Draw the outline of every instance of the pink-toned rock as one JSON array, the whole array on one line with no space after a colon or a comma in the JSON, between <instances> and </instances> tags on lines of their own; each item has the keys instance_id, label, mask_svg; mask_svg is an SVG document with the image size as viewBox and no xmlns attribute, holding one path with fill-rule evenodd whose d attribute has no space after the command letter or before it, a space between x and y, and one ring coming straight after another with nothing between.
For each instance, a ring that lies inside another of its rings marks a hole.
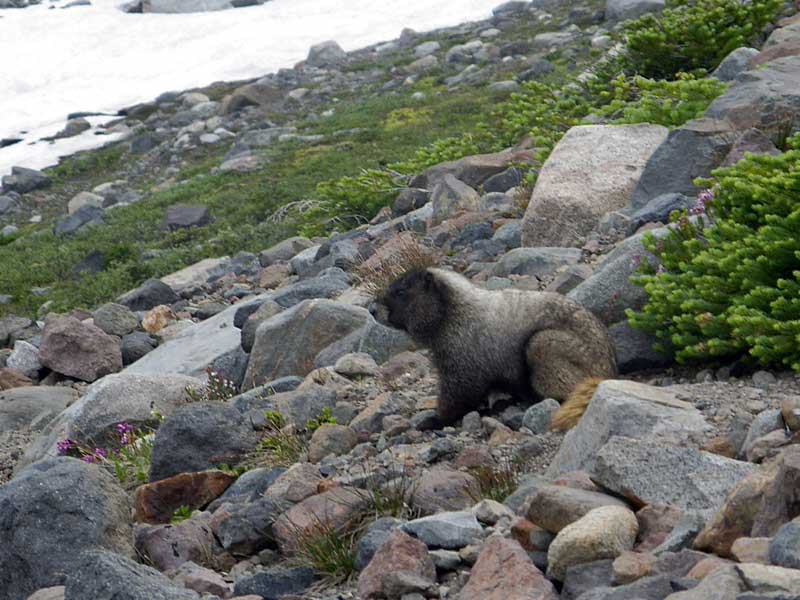
<instances>
[{"instance_id":1,"label":"pink-toned rock","mask_svg":"<svg viewBox=\"0 0 800 600\"><path fill-rule=\"evenodd\" d=\"M736 540L731 547L731 553L736 560L741 563L750 563L769 564L769 549L772 538L763 537L759 538L743 537Z\"/></svg>"},{"instance_id":2,"label":"pink-toned rock","mask_svg":"<svg viewBox=\"0 0 800 600\"><path fill-rule=\"evenodd\" d=\"M210 594L225 598L229 596L232 592L232 586L228 583L216 572L191 562L186 562L177 569L173 576L173 580L181 584L186 588L193 590L201 594Z\"/></svg>"},{"instance_id":3,"label":"pink-toned rock","mask_svg":"<svg viewBox=\"0 0 800 600\"><path fill-rule=\"evenodd\" d=\"M792 431L800 431L800 396L788 396L781 401L781 414L785 424Z\"/></svg>"},{"instance_id":4,"label":"pink-toned rock","mask_svg":"<svg viewBox=\"0 0 800 600\"><path fill-rule=\"evenodd\" d=\"M204 512L176 525L140 525L135 530L135 546L139 554L148 558L151 564L160 571L168 571L176 569L186 562L191 561L205 566L214 556L222 552L216 541L210 525L211 514Z\"/></svg>"},{"instance_id":5,"label":"pink-toned rock","mask_svg":"<svg viewBox=\"0 0 800 600\"><path fill-rule=\"evenodd\" d=\"M370 600L385 597L385 578L393 573L406 572L435 584L436 578L436 571L435 566L428 553L427 545L399 530L394 530L377 551L368 565L361 573L358 579L358 597L362 600Z\"/></svg>"},{"instance_id":6,"label":"pink-toned rock","mask_svg":"<svg viewBox=\"0 0 800 600\"><path fill-rule=\"evenodd\" d=\"M485 467L492 468L497 464L488 447L484 445L476 445L465 448L456 458L453 464L457 469L467 469Z\"/></svg>"},{"instance_id":7,"label":"pink-toned rock","mask_svg":"<svg viewBox=\"0 0 800 600\"><path fill-rule=\"evenodd\" d=\"M585 471L572 471L561 475L550 482L554 485L570 488L594 492L601 492L600 488L592 481L589 473Z\"/></svg>"},{"instance_id":8,"label":"pink-toned rock","mask_svg":"<svg viewBox=\"0 0 800 600\"><path fill-rule=\"evenodd\" d=\"M307 498L284 513L274 522L273 532L280 549L286 554L290 554L296 549L298 537L312 534L320 528L331 528L339 530L345 527L356 519L367 505L367 496L365 492L347 487L338 487L323 493Z\"/></svg>"},{"instance_id":9,"label":"pink-toned rock","mask_svg":"<svg viewBox=\"0 0 800 600\"><path fill-rule=\"evenodd\" d=\"M557 600L558 596L553 586L536 567L531 561L524 549L515 541L497 536L490 538L485 544L470 574L469 580L459 595L459 600Z\"/></svg>"},{"instance_id":10,"label":"pink-toned rock","mask_svg":"<svg viewBox=\"0 0 800 600\"><path fill-rule=\"evenodd\" d=\"M710 556L697 563L687 574L687 578L699 581L703 580L707 576L721 568L725 567L730 564L730 561L714 556Z\"/></svg>"},{"instance_id":11,"label":"pink-toned rock","mask_svg":"<svg viewBox=\"0 0 800 600\"><path fill-rule=\"evenodd\" d=\"M270 487L267 493L268 497L277 501L295 504L317 494L322 480L318 468L308 463L297 463L280 475Z\"/></svg>"},{"instance_id":12,"label":"pink-toned rock","mask_svg":"<svg viewBox=\"0 0 800 600\"><path fill-rule=\"evenodd\" d=\"M798 501L798 490L800 490L800 445L796 444L787 447L782 453L775 466L776 472L766 487L750 534L754 537L769 537L774 536L782 525L800 515L800 501Z\"/></svg>"},{"instance_id":13,"label":"pink-toned rock","mask_svg":"<svg viewBox=\"0 0 800 600\"><path fill-rule=\"evenodd\" d=\"M166 479L143 485L137 488L134 501L135 519L141 522L146 522L151 524L168 523L176 510L182 506L186 506L193 510L204 507L217 498L236 480L235 476L227 474L221 471L205 471L207 472L183 473Z\"/></svg>"},{"instance_id":14,"label":"pink-toned rock","mask_svg":"<svg viewBox=\"0 0 800 600\"><path fill-rule=\"evenodd\" d=\"M282 285L288 278L290 274L290 264L283 262L279 262L266 267L260 272L259 281L260 286L268 290L276 288Z\"/></svg>"},{"instance_id":15,"label":"pink-toned rock","mask_svg":"<svg viewBox=\"0 0 800 600\"><path fill-rule=\"evenodd\" d=\"M647 552L654 549L663 543L667 537L678 523L682 515L681 509L672 505L658 505L654 504L645 506L636 513L637 520L639 524L639 532L636 549L639 552Z\"/></svg>"},{"instance_id":16,"label":"pink-toned rock","mask_svg":"<svg viewBox=\"0 0 800 600\"><path fill-rule=\"evenodd\" d=\"M92 382L106 375L120 371L122 367L122 355L117 339L108 335L96 326L84 323L72 317L53 317L48 319L43 330L40 347L40 363L58 373L88 382Z\"/></svg>"},{"instance_id":17,"label":"pink-toned rock","mask_svg":"<svg viewBox=\"0 0 800 600\"><path fill-rule=\"evenodd\" d=\"M20 387L28 387L33 385L33 381L21 373L9 368L0 368L0 391L8 390Z\"/></svg>"},{"instance_id":18,"label":"pink-toned rock","mask_svg":"<svg viewBox=\"0 0 800 600\"><path fill-rule=\"evenodd\" d=\"M475 504L480 492L477 480L469 474L441 467L437 467L425 472L416 482L412 501L415 507L425 514L433 514L444 511L457 511L469 508Z\"/></svg>"},{"instance_id":19,"label":"pink-toned rock","mask_svg":"<svg viewBox=\"0 0 800 600\"><path fill-rule=\"evenodd\" d=\"M650 574L651 570L657 559L653 554L625 551L613 561L612 570L613 583L616 585L623 585L631 583Z\"/></svg>"},{"instance_id":20,"label":"pink-toned rock","mask_svg":"<svg viewBox=\"0 0 800 600\"><path fill-rule=\"evenodd\" d=\"M581 518L593 509L603 506L615 506L629 508L626 503L616 498L601 493L553 485L543 485L538 487L529 498L530 507L526 517L533 523L553 533L557 533L565 527Z\"/></svg>"},{"instance_id":21,"label":"pink-toned rock","mask_svg":"<svg viewBox=\"0 0 800 600\"><path fill-rule=\"evenodd\" d=\"M44 588L39 590L27 598L27 600L64 600L65 596L65 586L54 586L56 587Z\"/></svg>"}]
</instances>

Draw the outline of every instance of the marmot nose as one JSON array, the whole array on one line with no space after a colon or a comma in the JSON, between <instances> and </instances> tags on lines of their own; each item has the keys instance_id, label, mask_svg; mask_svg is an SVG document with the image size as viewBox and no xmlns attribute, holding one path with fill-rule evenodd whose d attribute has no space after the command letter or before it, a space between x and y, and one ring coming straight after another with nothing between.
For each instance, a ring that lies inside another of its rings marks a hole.
<instances>
[{"instance_id":1,"label":"marmot nose","mask_svg":"<svg viewBox=\"0 0 800 600\"><path fill-rule=\"evenodd\" d=\"M378 303L374 301L368 306L369 313L375 318L379 317L378 316L378 310L379 312Z\"/></svg>"}]
</instances>

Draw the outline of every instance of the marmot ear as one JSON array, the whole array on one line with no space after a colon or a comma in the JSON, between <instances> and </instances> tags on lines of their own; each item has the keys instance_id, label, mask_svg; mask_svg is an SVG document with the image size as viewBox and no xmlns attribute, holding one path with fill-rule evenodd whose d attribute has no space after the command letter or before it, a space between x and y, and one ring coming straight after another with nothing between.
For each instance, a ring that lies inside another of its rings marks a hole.
<instances>
[{"instance_id":1,"label":"marmot ear","mask_svg":"<svg viewBox=\"0 0 800 600\"><path fill-rule=\"evenodd\" d=\"M434 275L429 271L425 271L424 281L425 287L428 291L435 287L435 280Z\"/></svg>"}]
</instances>

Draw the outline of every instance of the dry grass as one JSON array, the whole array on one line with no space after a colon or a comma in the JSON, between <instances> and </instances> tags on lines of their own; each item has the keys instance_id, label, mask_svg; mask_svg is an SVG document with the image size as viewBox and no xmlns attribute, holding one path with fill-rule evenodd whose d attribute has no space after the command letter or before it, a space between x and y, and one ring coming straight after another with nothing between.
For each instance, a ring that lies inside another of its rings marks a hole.
<instances>
[{"instance_id":1,"label":"dry grass","mask_svg":"<svg viewBox=\"0 0 800 600\"><path fill-rule=\"evenodd\" d=\"M420 242L414 234L407 232L400 234L385 244L372 256L357 266L354 270L354 275L357 283L366 291L376 297L380 296L395 280L412 271L425 269L437 265L440 257L435 249Z\"/></svg>"}]
</instances>

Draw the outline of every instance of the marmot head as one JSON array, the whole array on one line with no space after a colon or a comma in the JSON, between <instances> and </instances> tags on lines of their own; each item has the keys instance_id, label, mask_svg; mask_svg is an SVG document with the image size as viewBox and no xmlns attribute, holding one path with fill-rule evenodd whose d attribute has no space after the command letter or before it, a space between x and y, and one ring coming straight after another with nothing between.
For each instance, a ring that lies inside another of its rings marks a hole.
<instances>
[{"instance_id":1,"label":"marmot head","mask_svg":"<svg viewBox=\"0 0 800 600\"><path fill-rule=\"evenodd\" d=\"M390 324L406 331L414 338L420 341L430 340L435 336L446 314L446 291L433 273L427 270L418 270L407 273L392 283L382 297L381 302L386 308L388 313L387 317Z\"/></svg>"}]
</instances>

